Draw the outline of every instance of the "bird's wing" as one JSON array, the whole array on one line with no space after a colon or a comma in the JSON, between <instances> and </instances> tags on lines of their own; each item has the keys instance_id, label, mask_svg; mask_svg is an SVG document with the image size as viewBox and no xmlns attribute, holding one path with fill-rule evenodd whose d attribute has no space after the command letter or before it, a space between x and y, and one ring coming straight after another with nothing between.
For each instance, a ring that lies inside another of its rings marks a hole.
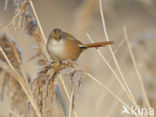
<instances>
[{"instance_id":1,"label":"bird's wing","mask_svg":"<svg viewBox=\"0 0 156 117\"><path fill-rule=\"evenodd\" d=\"M86 46L78 40L70 34L65 32L65 35L64 35L66 39L72 40L75 44L77 46L84 48Z\"/></svg>"}]
</instances>

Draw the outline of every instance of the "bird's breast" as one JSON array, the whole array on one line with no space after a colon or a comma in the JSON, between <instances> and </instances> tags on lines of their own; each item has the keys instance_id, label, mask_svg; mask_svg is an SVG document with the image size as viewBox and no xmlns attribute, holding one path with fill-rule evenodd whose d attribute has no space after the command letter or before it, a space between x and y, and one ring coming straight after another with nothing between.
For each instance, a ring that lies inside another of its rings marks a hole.
<instances>
[{"instance_id":1,"label":"bird's breast","mask_svg":"<svg viewBox=\"0 0 156 117\"><path fill-rule=\"evenodd\" d=\"M58 41L54 39L53 39L49 41L47 45L47 48L50 55L51 56L54 58L61 58L63 56L63 52L65 44L65 40L60 40Z\"/></svg>"},{"instance_id":2,"label":"bird's breast","mask_svg":"<svg viewBox=\"0 0 156 117\"><path fill-rule=\"evenodd\" d=\"M60 60L64 60L69 59L73 60L77 59L80 53L80 48L76 45L70 40L68 40L62 39L58 41L54 39L53 39L49 41L47 46L48 46L47 48L50 55L51 56L53 57L51 58L55 58Z\"/></svg>"}]
</instances>

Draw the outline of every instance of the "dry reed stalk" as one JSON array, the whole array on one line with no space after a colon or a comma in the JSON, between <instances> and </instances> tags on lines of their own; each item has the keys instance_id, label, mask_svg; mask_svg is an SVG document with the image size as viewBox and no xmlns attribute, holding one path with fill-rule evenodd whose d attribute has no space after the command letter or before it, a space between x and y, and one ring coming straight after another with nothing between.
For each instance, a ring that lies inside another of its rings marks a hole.
<instances>
[{"instance_id":1,"label":"dry reed stalk","mask_svg":"<svg viewBox=\"0 0 156 117\"><path fill-rule=\"evenodd\" d=\"M127 81L126 81L122 71L121 70L120 66L119 65L115 55L110 45L109 48L109 49L111 53L116 66L118 70L121 77L121 79L123 83L124 87L123 88L125 92L129 98L132 103L134 104L135 108L138 108L138 106L134 97L127 83ZM102 0L99 0L100 9L100 13L102 22L103 30L107 41L109 41L110 40L108 35L105 21L103 11L102 4Z\"/></svg>"},{"instance_id":2,"label":"dry reed stalk","mask_svg":"<svg viewBox=\"0 0 156 117\"><path fill-rule=\"evenodd\" d=\"M117 117L116 112L119 106L119 103L115 100L113 100L112 103L113 105L110 106L108 112L107 110L107 114L104 116L108 117L112 117L114 115L115 117L116 115ZM123 95L124 92L120 91L119 94L119 95Z\"/></svg>"},{"instance_id":3,"label":"dry reed stalk","mask_svg":"<svg viewBox=\"0 0 156 117\"><path fill-rule=\"evenodd\" d=\"M154 49L155 51L155 47L154 45L156 41L155 40L155 36L148 33L136 39L130 43L131 45L132 51L134 48L135 52L134 50L133 52L135 56L138 67L142 76L143 81L148 97L149 102L151 107L155 109L153 110L156 110L156 97L155 93L156 89L156 82L155 78L156 74L155 75L156 62L154 61L152 61L156 58L155 54L156 55ZM137 101L141 107L146 107L147 105L145 101L144 102L144 97L142 96L142 92L141 94L138 98ZM143 50L143 54L142 52Z\"/></svg>"},{"instance_id":4,"label":"dry reed stalk","mask_svg":"<svg viewBox=\"0 0 156 117\"><path fill-rule=\"evenodd\" d=\"M52 63L48 62L50 61L49 55L47 54L46 45L46 40L40 23L36 12L32 2L30 0L30 4L34 13L36 19L34 19L30 12L26 12L26 10L23 14L23 22L24 22L22 26L27 33L32 36L32 37L35 41L38 47L36 49L35 47L36 53L32 58L38 58L38 64L42 66L40 72L39 72L37 77L33 82L31 86L33 89L33 94L35 98L40 111L42 115L43 116L50 117L54 112L54 110L50 109L56 104L54 104L55 102L53 98L55 98L54 89L54 81L57 73L58 74L63 69L70 66L70 64L64 64L61 66L57 65L57 63L56 62ZM33 116L37 116L34 113L33 111ZM44 39L44 41L42 41L42 36Z\"/></svg>"},{"instance_id":5,"label":"dry reed stalk","mask_svg":"<svg viewBox=\"0 0 156 117\"><path fill-rule=\"evenodd\" d=\"M58 74L60 80L66 95L70 103L71 98L70 100L70 95L68 91L64 81L61 74ZM77 113L73 105L73 112L75 117L78 117Z\"/></svg>"},{"instance_id":6,"label":"dry reed stalk","mask_svg":"<svg viewBox=\"0 0 156 117\"><path fill-rule=\"evenodd\" d=\"M55 100L54 83L54 79L56 74L51 74L55 72L53 70L48 68L47 70L46 68L45 72L42 68L42 71L39 72L37 77L33 82L31 85L32 89L33 95L41 113L43 117L50 117L55 116L55 110L56 112L55 104ZM36 115L33 111L32 117L36 117Z\"/></svg>"},{"instance_id":7,"label":"dry reed stalk","mask_svg":"<svg viewBox=\"0 0 156 117\"><path fill-rule=\"evenodd\" d=\"M24 91L32 105L37 115L37 117L41 117L40 110L39 112L38 108L35 103L31 90L29 88L22 79L22 77L16 72L18 71L16 71L9 66L5 63L1 61L0 60L0 64L1 64L4 71L8 71L6 72L9 73L12 77L10 78L14 78L20 85Z\"/></svg>"},{"instance_id":8,"label":"dry reed stalk","mask_svg":"<svg viewBox=\"0 0 156 117\"><path fill-rule=\"evenodd\" d=\"M59 63L57 66L57 63L51 63L47 64L48 65L42 67L38 74L36 78L32 83L31 85L32 87L32 91L37 104L42 115L42 116L46 117L50 117L55 115L56 114L55 112L57 111L55 105L56 105L55 102L56 102L55 99L55 91L54 87L55 83L54 82L57 75L62 70L70 66L68 65L70 64L65 64L63 63L60 67ZM36 117L34 113L33 112L33 117Z\"/></svg>"},{"instance_id":9,"label":"dry reed stalk","mask_svg":"<svg viewBox=\"0 0 156 117\"><path fill-rule=\"evenodd\" d=\"M19 7L17 7L17 12L13 19L12 20L7 27L11 26L14 22L18 20L20 25L19 26L23 27L26 32L30 35L32 36L32 37L36 42L38 46L36 50L37 53L33 58L37 57L38 59L39 57L38 64L43 65L47 64L48 62L47 56L43 53L46 53L45 48L45 43L43 43L42 39L42 35L40 31L40 29L36 23L36 20L34 20L28 8L29 4L30 1L31 5L32 5L31 1L27 0L23 1L25 2L20 3ZM34 97L35 97L35 102L33 99L29 100L32 104L33 107L38 108L40 109L36 111L35 109L35 113L33 110L33 116L41 116L41 115L37 113L41 113L42 115L47 117L52 115L52 111L54 112L52 108L54 102L53 99L55 96L53 90L54 92L54 84L53 80L48 80L48 82L45 82L42 78L41 80L41 75L42 77L44 73L43 73L45 69L48 66L45 66L38 75L37 79L34 80L32 84ZM24 78L25 80L26 78L26 77L23 70L23 68L20 64L21 71ZM37 104L37 105L34 106L33 103L35 103L36 100ZM40 98L41 97L45 100L40 100ZM44 89L39 92L40 89L44 88L42 89ZM42 103L44 105L39 105ZM25 83L28 85L28 82ZM45 78L48 76L44 76ZM17 56L16 56L17 58L19 57ZM28 92L31 93L31 92L32 91ZM20 1L15 1L18 2ZM46 71L45 74L47 73ZM36 112L39 111L41 112ZM46 114L48 115L43 115ZM47 90L46 88L47 86ZM34 8L33 9L34 11ZM39 107L36 107L37 106Z\"/></svg>"},{"instance_id":10,"label":"dry reed stalk","mask_svg":"<svg viewBox=\"0 0 156 117\"><path fill-rule=\"evenodd\" d=\"M42 115L47 117L52 115L53 114L52 110L50 110L53 106L54 99L53 101L54 96L54 84L55 76L58 75L59 75L65 91L70 102L71 99L69 95L68 91L65 84L63 84L64 82L60 73L59 72L63 69L70 66L70 65L66 64L68 65L64 67L60 66L58 66L57 68L56 63L49 63L49 59L47 55L45 55L46 49L45 50L46 44L46 40L41 26L36 12L34 7L31 1L29 1L31 5L33 11L37 20L38 25L34 23L35 21L30 14L31 13L27 14L25 13L26 9L26 6L24 12L22 12L22 16L20 18L20 22L25 20L25 22L23 26L27 28L24 29L33 37L33 39L37 42L38 48L36 49L38 54L33 57L38 57L40 62L43 63L40 65L46 65L44 66L43 66L38 74L37 78L33 81L32 85L33 91L34 96L36 100L34 101L31 93L30 89L28 89L27 85L22 82L19 78L20 78L19 74L16 73L18 72L12 71L13 72L15 72L15 75L17 78L28 97L30 101L35 109L37 116L41 116L40 113L40 111ZM99 81L89 74L85 72L83 72L99 85L101 86L118 100L121 104L126 105L127 108L130 109L128 105L122 101L122 100L106 87ZM75 110L73 109L75 116L77 116L77 114ZM39 111L35 103L35 101L36 101L39 108ZM44 41L42 41L42 36L44 39ZM18 13L17 16L19 16ZM11 71L11 70L9 71L10 73ZM35 113L34 116L36 116Z\"/></svg>"},{"instance_id":11,"label":"dry reed stalk","mask_svg":"<svg viewBox=\"0 0 156 117\"><path fill-rule=\"evenodd\" d=\"M117 96L117 95L104 85L103 84L103 83L98 80L93 76L89 73L83 70L79 67L77 66L73 66L74 68L81 71L92 80L96 83L103 88L111 95L117 100L121 103L120 104L124 105L126 107L128 107L126 108L130 111L134 111L132 110L131 109L120 97ZM65 88L64 88L67 96L70 100L70 97L67 89ZM59 77L62 83L62 80L63 82L62 76L59 76ZM139 117L137 115L134 116Z\"/></svg>"},{"instance_id":12,"label":"dry reed stalk","mask_svg":"<svg viewBox=\"0 0 156 117\"><path fill-rule=\"evenodd\" d=\"M41 65L45 65L46 64L48 66L43 66L41 70L38 74L38 77L34 80L32 84L33 92L34 96L36 100L34 100L32 95L31 91L28 86L28 82L24 83L21 76L18 73L14 67L11 62L8 58L2 48L1 50L3 54L3 55L7 61L7 62L11 68L10 70L4 63L3 69L9 69L8 72L8 73L12 74L19 83L23 89L34 109L36 113L36 115L35 114L32 116L35 116L41 117L41 114L47 117L52 115L52 111L54 111L50 108L53 106L53 98L55 97L54 92L54 81L56 74L60 74L58 73L63 69L67 67L65 66L69 67L69 64L64 65L56 67L56 65L54 62L53 67L49 65L51 65L52 64L48 64L49 58L49 56L45 54L47 53L46 46L46 40L36 12L34 7L31 1L30 0L26 0L22 2L17 0L16 2L15 0L15 4L17 4L16 14L15 15L9 24L2 29L7 29L11 27L16 26L17 23L20 27L22 26L28 34L30 34L36 42L38 46L37 51L37 55L33 56L39 58L39 62L37 62ZM25 81L27 81L23 68L19 59L19 57L16 52L15 50L14 52L15 56L18 62L19 68L21 71ZM31 14L28 9L29 3L29 1L31 6L37 20L38 25L34 22L36 22L31 15ZM44 37L44 41L42 41L42 37ZM45 81L44 78L48 79L50 79ZM66 87L65 84L64 87ZM39 111L38 109L39 106ZM42 100L41 98L42 96ZM37 105L36 104L37 101Z\"/></svg>"},{"instance_id":13,"label":"dry reed stalk","mask_svg":"<svg viewBox=\"0 0 156 117\"><path fill-rule=\"evenodd\" d=\"M46 43L45 35L44 35L40 22L34 7L32 2L30 2L32 9L34 13L39 26L40 27L37 26L39 30L40 28L40 32L36 34L38 34L42 35L42 36L44 39L44 44L42 40L41 44L40 46L39 44L40 49L41 48L41 46L42 44L43 46L42 47L44 48L47 46L45 45ZM52 72L50 73L56 74L54 76L52 74L50 75L53 76L53 77L51 78L54 79L56 78L54 78L56 75L57 73L60 77L62 75L59 73L61 70L71 66L73 65L71 63L63 64L60 66L59 65L57 69L55 62L54 65L54 66L56 66L51 69L55 71ZM62 84L64 88L65 91L66 89L67 88L65 84ZM75 117L78 117L76 112L74 109L74 113ZM50 59L49 56L46 56L48 58L46 58L48 60L45 60L46 61L49 60ZM39 53L39 55L44 55L45 58L45 56L43 53ZM63 78L61 83L64 83ZM41 52L39 48L38 51L39 49L39 52ZM53 89L48 89L51 90L55 90ZM34 21L29 20L32 22L33 22ZM42 58L43 62L44 60ZM33 32L32 35L33 37ZM34 23L30 23L32 24ZM51 80L53 81L55 80ZM47 54L47 51L46 52ZM49 69L50 71L50 68Z\"/></svg>"},{"instance_id":14,"label":"dry reed stalk","mask_svg":"<svg viewBox=\"0 0 156 117\"><path fill-rule=\"evenodd\" d=\"M16 13L12 20L11 21L7 26L2 29L6 29L11 27L9 26L14 26L18 23L20 27L22 23L24 17L23 17L28 6L29 0L26 0L22 2L18 0L16 1L14 1L17 8L16 9ZM31 103L32 103L33 106L37 115L38 116L40 117L40 114L36 105L34 101L33 103L33 98L31 92L28 88L28 81L25 74L23 70L23 68L20 61L19 62L20 68L21 73L23 76L25 80L27 89L29 91L24 90L29 98ZM20 57L18 55L17 57L17 53L15 54L16 56L16 58L19 60L18 58ZM12 67L11 64L10 66ZM6 58L7 60L7 57ZM9 64L9 61L8 62Z\"/></svg>"},{"instance_id":15,"label":"dry reed stalk","mask_svg":"<svg viewBox=\"0 0 156 117\"><path fill-rule=\"evenodd\" d=\"M73 88L75 93L74 96L75 98L78 94L81 84L81 79L82 79L80 75L78 78L75 78L74 75L79 72L81 71L77 69L75 69L69 74L68 72L68 74L70 78L68 85L69 87L70 92L74 91L73 90ZM77 79L76 83L74 83L74 79ZM74 64L71 66L69 67L73 68ZM74 86L76 86L76 90L75 88L74 90Z\"/></svg>"},{"instance_id":16,"label":"dry reed stalk","mask_svg":"<svg viewBox=\"0 0 156 117\"><path fill-rule=\"evenodd\" d=\"M25 0L22 2L18 0L16 0L15 3L17 8L16 9L16 13L15 15L7 26L3 27L3 29L1 30L7 29L11 27L16 26L17 23L20 26L24 27L24 30L30 34L36 42L38 46L35 50L36 50L37 54L31 58L39 58L38 64L43 65L48 64L49 59L49 55L47 54L46 45L46 39L43 31L38 17L35 9L33 5L32 1L28 0ZM30 2L30 5L35 16L36 20L34 19L33 18L28 8ZM24 77L24 75L22 66L21 69ZM42 41L42 37L43 37L44 41ZM37 19L37 23L36 25L36 21ZM56 69L55 71L57 71Z\"/></svg>"},{"instance_id":17,"label":"dry reed stalk","mask_svg":"<svg viewBox=\"0 0 156 117\"><path fill-rule=\"evenodd\" d=\"M39 71L37 77L33 80L31 85L32 89L32 92L40 112L42 116L46 117L50 117L55 115L55 110L56 112L55 105L55 98L54 87L54 83L56 75L59 70L60 67L55 63L53 63L49 62L49 61L46 54L46 50L44 49L46 46L44 42L42 40L42 35L38 26L36 23L36 22L35 18L34 20L30 13L24 15L24 22L23 26L25 31L30 35L31 35L33 39L34 39L38 47L34 50L36 50L36 54L30 59L37 58L38 58L38 62L37 63L42 66ZM36 115L34 111L32 113L32 117L36 117Z\"/></svg>"},{"instance_id":18,"label":"dry reed stalk","mask_svg":"<svg viewBox=\"0 0 156 117\"><path fill-rule=\"evenodd\" d=\"M45 44L46 45L47 41L42 28L40 21L37 14L34 6L32 1L30 0L30 4L34 14L37 21L37 23L41 32L44 42L44 46ZM45 46L44 50L46 47L47 46Z\"/></svg>"},{"instance_id":19,"label":"dry reed stalk","mask_svg":"<svg viewBox=\"0 0 156 117\"><path fill-rule=\"evenodd\" d=\"M8 2L8 0L5 0L4 10L7 10Z\"/></svg>"},{"instance_id":20,"label":"dry reed stalk","mask_svg":"<svg viewBox=\"0 0 156 117\"><path fill-rule=\"evenodd\" d=\"M130 107L119 97L108 88L105 86L98 80L93 76L90 74L84 71L84 74L87 76L96 83L103 88L116 99L123 105L126 107L128 107L126 108L130 111L132 111ZM136 114L136 116L137 116L137 115Z\"/></svg>"},{"instance_id":21,"label":"dry reed stalk","mask_svg":"<svg viewBox=\"0 0 156 117\"><path fill-rule=\"evenodd\" d=\"M33 4L32 0L30 0L30 4L33 12L35 16L38 26L40 30L40 32L43 38L43 43L42 41L43 45L42 43L44 51L44 52L48 60L49 58L50 60L50 57L47 51L46 47L47 41L44 33L39 19L37 13Z\"/></svg>"},{"instance_id":22,"label":"dry reed stalk","mask_svg":"<svg viewBox=\"0 0 156 117\"><path fill-rule=\"evenodd\" d=\"M116 54L121 46L124 44L125 40L126 39L122 39L119 43L115 50L114 49L114 54ZM109 63L113 58L112 55L108 60Z\"/></svg>"},{"instance_id":23,"label":"dry reed stalk","mask_svg":"<svg viewBox=\"0 0 156 117\"><path fill-rule=\"evenodd\" d=\"M10 113L16 117L22 117L20 115L11 110L9 110L9 114Z\"/></svg>"},{"instance_id":24,"label":"dry reed stalk","mask_svg":"<svg viewBox=\"0 0 156 117\"><path fill-rule=\"evenodd\" d=\"M47 51L46 51L42 48L46 46L45 45L42 40L42 36L39 28L37 24L36 25L36 21L31 14L32 13L26 13L24 14L23 27L24 31L27 32L31 37L32 35L32 39L34 39L37 45L37 46L38 47L34 48L35 52L34 57L33 55L31 59L33 59L37 58L38 60L38 62L37 63L42 66L47 64L48 63L48 59L45 53L47 53Z\"/></svg>"},{"instance_id":25,"label":"dry reed stalk","mask_svg":"<svg viewBox=\"0 0 156 117\"><path fill-rule=\"evenodd\" d=\"M131 47L132 49L135 48L134 54L135 54L138 65L142 65L140 66L138 66L140 70L140 72L144 75L142 75L145 85L147 89L147 92L150 92L150 90L156 89L155 85L156 83L155 77L156 75L155 71L156 67L156 61L152 61L154 60L153 59L155 60L156 58L156 52L154 51L155 49L154 43L156 42L155 37L155 36L152 32L152 34L150 33L146 33L148 34L143 35L131 42ZM143 53L141 52L144 51Z\"/></svg>"},{"instance_id":26,"label":"dry reed stalk","mask_svg":"<svg viewBox=\"0 0 156 117\"><path fill-rule=\"evenodd\" d=\"M16 6L16 13L10 22L0 30L0 31L4 32L3 31L8 29L12 27L17 28L16 25L20 25L23 23L21 22L23 18L23 13L24 15L26 8L27 10L27 6L29 2L29 0L25 0L22 2L19 0L15 0L14 2L16 3L14 3Z\"/></svg>"},{"instance_id":27,"label":"dry reed stalk","mask_svg":"<svg viewBox=\"0 0 156 117\"><path fill-rule=\"evenodd\" d=\"M73 104L74 103L73 99L74 101L74 92L71 92L70 102L69 111L68 117L72 117Z\"/></svg>"},{"instance_id":28,"label":"dry reed stalk","mask_svg":"<svg viewBox=\"0 0 156 117\"><path fill-rule=\"evenodd\" d=\"M76 66L72 66L75 68L79 71L81 71L92 80L96 83L103 88L116 99L123 105L126 107L128 107L126 108L130 111L132 111L130 107L123 101L119 98L121 97L119 97L110 90L99 81L94 77L90 74L86 72L80 68ZM67 88L66 89L65 84L61 75L59 75L60 80L63 86L64 86L65 92L69 100L70 100L70 98ZM73 108L74 112L75 113L76 113L74 109ZM135 116L137 116L136 114ZM75 115L76 117L76 114Z\"/></svg>"},{"instance_id":29,"label":"dry reed stalk","mask_svg":"<svg viewBox=\"0 0 156 117\"><path fill-rule=\"evenodd\" d=\"M154 96L152 97L153 96L149 97L148 98L151 106L155 111L156 109L156 101ZM143 98L144 97L139 97L137 101L140 106L142 107L146 106L146 104Z\"/></svg>"},{"instance_id":30,"label":"dry reed stalk","mask_svg":"<svg viewBox=\"0 0 156 117\"><path fill-rule=\"evenodd\" d=\"M109 95L108 93L102 93L104 94L100 94L102 95L98 97L100 97L96 103L96 107L94 108L96 108L95 112L98 112L100 110L98 109L104 106L102 105L105 100L106 100ZM114 79L108 79L107 83L107 87L109 87L109 89L113 88L114 86ZM115 100L117 99L113 100L116 101L117 104L119 102ZM123 92L121 89L119 92ZM112 111L110 109L107 111ZM114 102L113 105L111 106L114 106Z\"/></svg>"},{"instance_id":31,"label":"dry reed stalk","mask_svg":"<svg viewBox=\"0 0 156 117\"><path fill-rule=\"evenodd\" d=\"M32 87L34 87L33 93L36 98L35 98L42 114L46 114L46 116L50 116L52 112L50 111L51 107L45 105L43 106L47 108L42 108L44 107L39 104L44 102L44 104L52 105L55 101L48 102L48 99L54 97L55 97L54 90L54 81L57 73L58 74L63 69L70 66L70 64L62 64L62 66L57 65L57 63L56 62L52 63L47 62L49 61L44 54L42 48L44 44L42 41L39 41L43 38L41 38L41 34L38 29L39 29L37 25L35 25L33 18L29 15L30 16L26 15L28 16L25 18L25 22L26 21L24 26L26 27L25 29L29 31L31 29L35 29L30 33L32 36L36 41L38 45L37 51L38 53L32 58L39 57L39 65L44 65L39 72L37 77L32 84ZM45 95L45 92L48 92L44 89L39 92L39 89L43 89L43 87L47 86L47 88L49 84L51 85L49 89L47 89L50 93L51 91L51 95L49 95L43 99L43 97L41 101L40 95L42 98L44 93ZM36 37L40 37L40 39L38 41ZM45 83L44 79L45 80L48 80L48 81ZM40 82L40 84L38 83L36 82ZM50 83L46 83L49 82L52 82ZM34 30L37 29L37 31ZM50 80L47 79L52 79ZM49 112L44 112L47 111ZM37 28L34 28L35 27ZM50 109L47 109L48 108Z\"/></svg>"},{"instance_id":32,"label":"dry reed stalk","mask_svg":"<svg viewBox=\"0 0 156 117\"><path fill-rule=\"evenodd\" d=\"M77 83L77 90L75 94L75 97L77 97L78 93L79 92L82 81L82 79L83 78L79 77Z\"/></svg>"},{"instance_id":33,"label":"dry reed stalk","mask_svg":"<svg viewBox=\"0 0 156 117\"><path fill-rule=\"evenodd\" d=\"M150 108L150 105L146 91L143 83L141 74L140 73L135 59L134 56L132 49L130 45L130 43L128 39L127 31L125 25L123 28L124 30L125 38L127 42L128 47L131 58L134 66L135 72L136 70L137 77L139 81L141 89L144 99L144 101L145 101L148 108Z\"/></svg>"},{"instance_id":34,"label":"dry reed stalk","mask_svg":"<svg viewBox=\"0 0 156 117\"><path fill-rule=\"evenodd\" d=\"M132 102L134 101L132 101L130 96L127 91L124 85L121 81L119 77L116 73L115 71L108 62L105 58L100 51L101 50L96 49L97 52L102 59L106 64L111 71L115 77L116 79L119 83L129 98L131 102L135 105L136 104ZM87 33L88 38L93 44L93 41L89 34ZM137 106L136 105L136 107L137 107Z\"/></svg>"},{"instance_id":35,"label":"dry reed stalk","mask_svg":"<svg viewBox=\"0 0 156 117\"><path fill-rule=\"evenodd\" d=\"M40 47L38 51L38 55L42 55L42 57L47 62L46 58L49 58L49 56L46 49L46 39L44 35L43 36L43 31L41 27L40 23L38 19L37 14L33 5L32 1L30 0L25 0L21 2L20 0L16 0L14 4L16 5L16 13L14 17L12 19L8 24L9 25L7 25L0 30L5 30L11 27L15 26L15 27L19 26L20 27L24 27L24 30L29 33L41 48ZM33 18L30 12L29 11L29 7L30 5L34 13L37 20L37 24L36 25L36 20L32 19ZM42 36L44 37L44 41L42 40ZM42 61L42 62L46 62L44 61ZM40 61L41 63L41 59Z\"/></svg>"},{"instance_id":36,"label":"dry reed stalk","mask_svg":"<svg viewBox=\"0 0 156 117\"><path fill-rule=\"evenodd\" d=\"M27 98L24 92L21 88L21 87L18 82L14 79L12 79L10 75L7 71L3 70L2 65L1 68L1 72L5 73L1 79L2 80L4 80L2 86L1 94L2 98L3 96L4 91L7 87L9 95L11 98L11 110L15 111L16 112L20 115L24 115L27 110L27 108L21 108L24 107L22 106L27 107ZM19 51L15 45L15 42L7 37L3 34L0 38L0 60L5 61L3 62L8 62L12 69L13 69L18 71L18 73L22 73L20 71L19 60L21 60ZM17 55L18 53L18 59L16 58L15 51ZM11 112L10 114L10 117L12 116Z\"/></svg>"}]
</instances>

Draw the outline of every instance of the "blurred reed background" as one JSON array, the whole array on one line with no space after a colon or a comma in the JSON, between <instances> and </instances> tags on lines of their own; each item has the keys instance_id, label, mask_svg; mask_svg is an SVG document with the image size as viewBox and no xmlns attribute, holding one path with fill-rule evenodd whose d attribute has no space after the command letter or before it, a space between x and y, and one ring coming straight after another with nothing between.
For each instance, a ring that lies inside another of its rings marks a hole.
<instances>
[{"instance_id":1,"label":"blurred reed background","mask_svg":"<svg viewBox=\"0 0 156 117\"><path fill-rule=\"evenodd\" d=\"M44 117L68 117L77 115L79 117L125 117L126 115L121 115L122 108L122 104L111 95L102 87L91 80L78 69L75 72L73 68L69 69L70 65L65 63L64 67L57 69L56 65L49 63L50 58L47 58L45 50L45 45L40 28L37 24L36 18L31 7L33 6L29 4L29 0L0 0L0 46L18 73L25 82L25 85L21 85L20 80L14 80L7 67L3 68L4 65L0 64L0 94L1 98L0 105L0 117L32 117L39 116L40 114L36 115L33 111L34 106L31 106L33 101L31 96L33 96L39 109L39 113ZM122 74L132 93L137 104L142 107L146 107L146 101L141 89L139 81L136 74L136 70L133 65L125 37L123 26L125 25L127 29L129 41L135 56L136 62L141 75L151 108L152 107L156 109L156 50L155 46L156 42L155 37L156 39L156 12L156 2L153 0L102 0L103 9L107 30L110 40L116 42L111 46L122 72L120 72L115 63L109 48L107 47L99 49L123 83ZM53 28L60 28L66 32L68 32L84 43L90 43L86 34L87 32L95 42L106 40L103 30L100 13L99 0L32 0L33 4L36 11L44 33L47 39ZM131 106L132 103L112 72L107 65L99 55L95 49L89 49L82 54L76 62L86 72L91 74L105 86L119 96L121 100ZM55 76L59 70L65 69L61 73L72 99L74 98L71 105L71 99L68 100L62 84L57 76ZM13 17L17 15L19 9L19 15L10 26L4 29L5 26L9 24ZM0 51L1 64L3 62L7 63L6 59ZM22 87L27 87L25 92ZM55 78L51 81L51 75ZM32 95L28 92L32 90ZM29 79L24 80L25 77Z\"/></svg>"}]
</instances>

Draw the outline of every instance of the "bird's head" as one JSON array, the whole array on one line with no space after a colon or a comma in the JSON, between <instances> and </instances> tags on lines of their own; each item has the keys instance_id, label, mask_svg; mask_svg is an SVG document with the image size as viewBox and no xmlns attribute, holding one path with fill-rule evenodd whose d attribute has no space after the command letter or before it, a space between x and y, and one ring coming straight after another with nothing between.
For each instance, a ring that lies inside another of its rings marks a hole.
<instances>
[{"instance_id":1,"label":"bird's head","mask_svg":"<svg viewBox=\"0 0 156 117\"><path fill-rule=\"evenodd\" d=\"M57 28L56 29L52 29L54 30L50 33L49 39L54 39L58 41L62 38L63 32L61 29Z\"/></svg>"}]
</instances>

